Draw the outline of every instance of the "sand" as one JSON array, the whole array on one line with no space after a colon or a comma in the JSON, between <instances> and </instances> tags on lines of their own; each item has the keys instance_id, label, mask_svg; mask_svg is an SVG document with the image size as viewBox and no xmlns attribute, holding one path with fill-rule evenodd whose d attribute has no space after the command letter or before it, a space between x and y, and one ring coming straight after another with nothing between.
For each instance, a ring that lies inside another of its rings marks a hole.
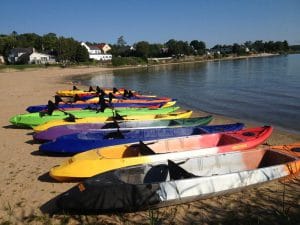
<instances>
[{"instance_id":1,"label":"sand","mask_svg":"<svg viewBox=\"0 0 300 225\"><path fill-rule=\"evenodd\" d=\"M300 209L300 182L299 177L287 182L275 181L255 188L229 195L181 205L164 208L158 210L124 214L91 216L67 215L54 215L41 212L41 207L54 197L72 187L75 183L57 183L50 179L47 174L50 168L61 163L67 158L42 156L37 153L39 145L32 141L32 129L16 129L10 125L8 121L11 116L25 112L25 108L30 105L45 104L49 99L53 99L54 92L59 89L70 89L72 84L68 76L71 75L110 70L103 68L85 68L57 69L43 69L35 71L31 71L0 73L0 86L2 94L0 96L1 107L0 116L0 170L0 224L96 224L143 224L282 224L299 222ZM275 130L268 142L270 144L285 144L300 141L300 135ZM212 124L236 122L235 118L228 118L216 116ZM196 112L200 115L207 115L202 112Z\"/></svg>"}]
</instances>

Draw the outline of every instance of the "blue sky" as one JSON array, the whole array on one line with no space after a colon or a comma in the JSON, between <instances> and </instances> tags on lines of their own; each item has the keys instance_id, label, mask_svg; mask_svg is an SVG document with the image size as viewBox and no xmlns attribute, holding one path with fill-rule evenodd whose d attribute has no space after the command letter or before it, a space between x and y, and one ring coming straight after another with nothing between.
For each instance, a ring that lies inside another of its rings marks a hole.
<instances>
[{"instance_id":1,"label":"blue sky","mask_svg":"<svg viewBox=\"0 0 300 225\"><path fill-rule=\"evenodd\" d=\"M163 43L172 38L185 41L198 40L204 41L208 47L212 47L216 44L222 44L243 43L248 40L254 41L259 40L269 41L286 40L291 44L300 44L300 0L177 0L111 0L107 1L95 0L19 0L0 0L0 34L9 34L14 30L20 33L33 32L42 35L51 32L55 33L59 36L72 37L79 41L101 42L116 43L118 37L122 35L128 44L132 44L138 41L147 41L151 43Z\"/></svg>"}]
</instances>

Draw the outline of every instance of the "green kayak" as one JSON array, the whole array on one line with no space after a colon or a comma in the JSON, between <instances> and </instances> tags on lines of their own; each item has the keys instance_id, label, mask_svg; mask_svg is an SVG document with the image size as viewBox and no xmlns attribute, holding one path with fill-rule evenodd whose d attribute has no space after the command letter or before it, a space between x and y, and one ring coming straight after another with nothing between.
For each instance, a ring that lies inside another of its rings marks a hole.
<instances>
[{"instance_id":1,"label":"green kayak","mask_svg":"<svg viewBox=\"0 0 300 225\"><path fill-rule=\"evenodd\" d=\"M105 109L104 112L98 112L94 110L77 110L64 112L62 111L53 111L51 115L44 113L36 112L38 113L30 113L20 114L13 117L9 120L11 124L21 127L33 127L44 123L49 121L56 120L67 119L71 120L75 118L100 117L111 117L116 115L117 112L118 116L133 115L148 115L165 114L173 112L179 109L179 107L170 107L166 108L153 109L143 108L124 108L116 110L109 109Z\"/></svg>"}]
</instances>

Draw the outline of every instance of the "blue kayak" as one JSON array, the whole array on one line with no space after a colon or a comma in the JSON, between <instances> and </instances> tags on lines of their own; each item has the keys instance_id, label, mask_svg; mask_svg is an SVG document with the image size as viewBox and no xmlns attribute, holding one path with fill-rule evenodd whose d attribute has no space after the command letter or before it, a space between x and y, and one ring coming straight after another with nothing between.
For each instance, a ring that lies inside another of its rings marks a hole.
<instances>
[{"instance_id":1,"label":"blue kayak","mask_svg":"<svg viewBox=\"0 0 300 225\"><path fill-rule=\"evenodd\" d=\"M122 144L137 142L141 141L145 141L176 137L214 133L230 131L236 131L242 129L245 125L241 123L237 123L235 124L205 126L182 127L172 128L160 128L148 129L126 130L111 132L103 130L99 131L91 132L85 132L74 134L65 135L58 138L50 142L45 143L40 146L39 150L46 153L60 154L73 154L86 151L92 149L115 145Z\"/></svg>"}]
</instances>

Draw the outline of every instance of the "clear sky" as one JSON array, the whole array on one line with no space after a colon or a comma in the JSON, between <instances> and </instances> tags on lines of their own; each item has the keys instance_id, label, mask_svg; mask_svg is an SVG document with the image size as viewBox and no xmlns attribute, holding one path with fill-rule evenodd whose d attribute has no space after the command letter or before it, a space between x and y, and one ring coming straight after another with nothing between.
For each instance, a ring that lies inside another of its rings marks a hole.
<instances>
[{"instance_id":1,"label":"clear sky","mask_svg":"<svg viewBox=\"0 0 300 225\"><path fill-rule=\"evenodd\" d=\"M208 47L212 47L216 44L222 44L243 43L248 40L279 41L287 40L290 44L300 44L300 0L147 0L109 0L105 1L97 0L0 0L0 34L10 34L13 30L20 34L32 32L42 35L51 32L55 33L59 36L72 37L79 41L116 43L118 37L122 35L128 44L132 44L138 41L147 41L151 43L163 43L172 38L178 40L190 41L195 39L204 41Z\"/></svg>"}]
</instances>

